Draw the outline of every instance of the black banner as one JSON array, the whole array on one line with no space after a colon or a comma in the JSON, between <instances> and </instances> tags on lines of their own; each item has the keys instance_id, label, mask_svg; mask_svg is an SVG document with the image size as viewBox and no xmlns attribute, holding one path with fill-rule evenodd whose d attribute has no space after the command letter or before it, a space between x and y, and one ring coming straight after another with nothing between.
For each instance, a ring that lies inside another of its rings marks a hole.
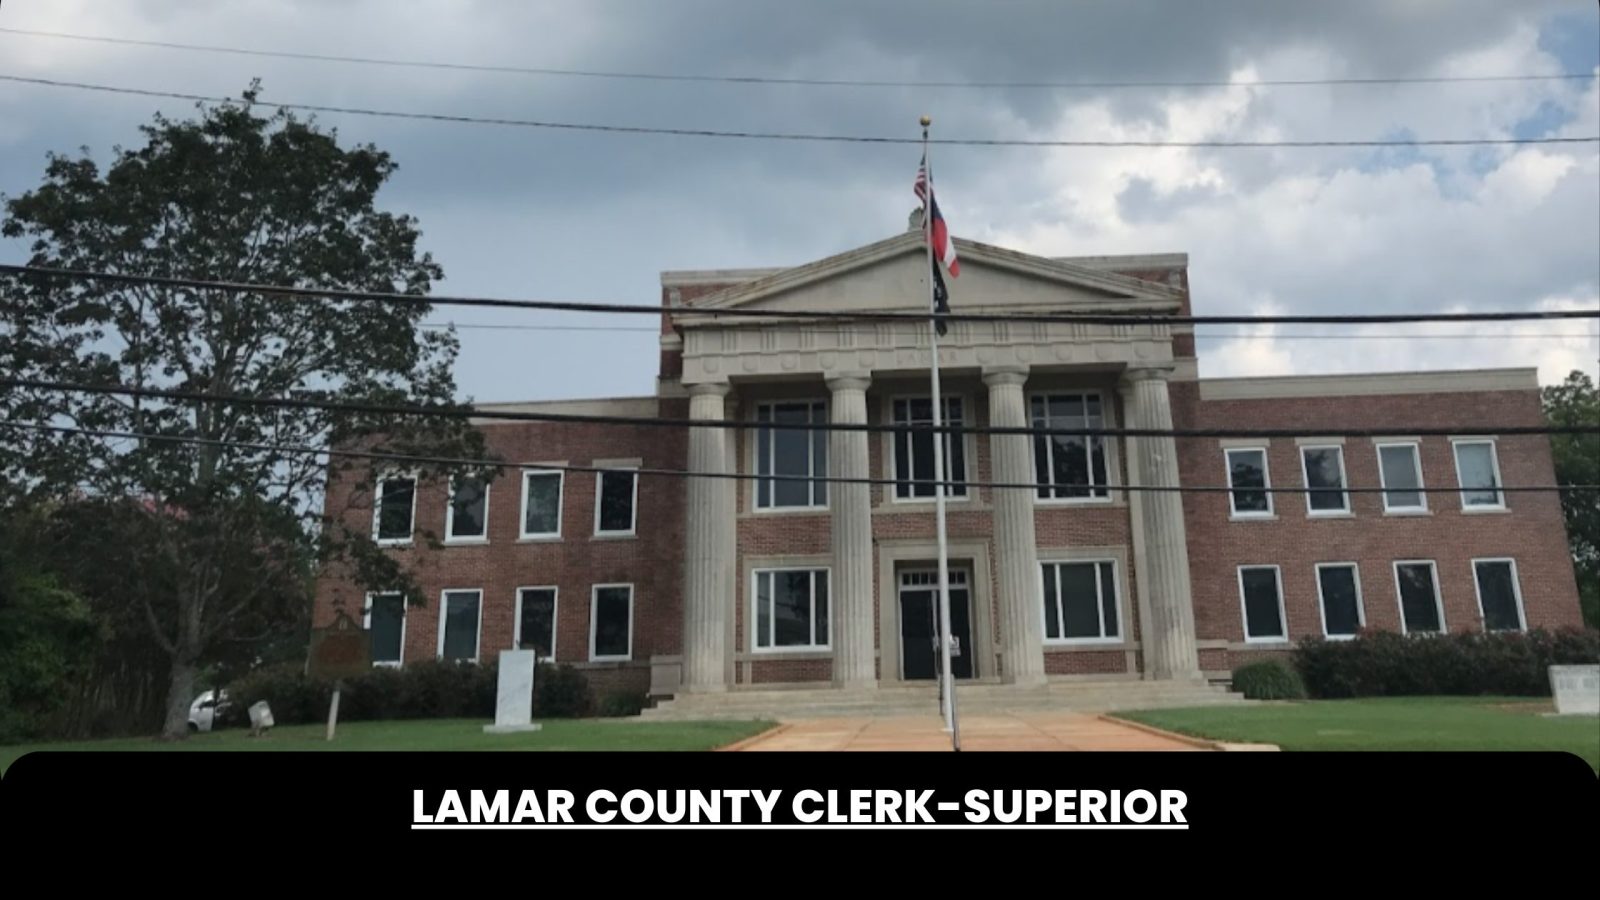
<instances>
[{"instance_id":1,"label":"black banner","mask_svg":"<svg viewBox=\"0 0 1600 900\"><path fill-rule=\"evenodd\" d=\"M49 842L70 834L75 844L137 833L202 833L221 818L229 841L276 840L309 828L336 828L341 849L425 847L441 842L513 841L636 837L658 844L712 829L735 841L783 832L786 841L849 838L844 832L953 833L1010 840L1070 832L1074 847L1156 839L1175 853L1212 853L1228 848L1382 846L1384 841L1486 840L1498 855L1519 846L1548 855L1567 842L1587 848L1600 812L1600 781L1585 761L1564 753L722 753L333 752L323 753L48 752L25 755L0 780L0 829Z\"/></svg>"}]
</instances>

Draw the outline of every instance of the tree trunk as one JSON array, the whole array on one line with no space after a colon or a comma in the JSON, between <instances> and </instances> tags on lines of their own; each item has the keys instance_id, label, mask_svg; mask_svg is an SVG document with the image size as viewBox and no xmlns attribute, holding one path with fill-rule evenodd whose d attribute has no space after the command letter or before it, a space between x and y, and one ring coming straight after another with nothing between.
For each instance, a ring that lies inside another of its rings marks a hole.
<instances>
[{"instance_id":1,"label":"tree trunk","mask_svg":"<svg viewBox=\"0 0 1600 900\"><path fill-rule=\"evenodd\" d=\"M165 740L184 740L189 736L188 727L188 716L189 708L194 698L194 685L196 678L197 668L193 663L173 659L167 699L165 718L161 738Z\"/></svg>"}]
</instances>

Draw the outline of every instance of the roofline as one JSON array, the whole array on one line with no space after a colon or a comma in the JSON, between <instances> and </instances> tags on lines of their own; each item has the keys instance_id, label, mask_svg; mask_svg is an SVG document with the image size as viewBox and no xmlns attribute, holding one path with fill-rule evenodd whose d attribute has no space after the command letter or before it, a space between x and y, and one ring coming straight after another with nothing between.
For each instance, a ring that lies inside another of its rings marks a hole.
<instances>
[{"instance_id":1,"label":"roofline","mask_svg":"<svg viewBox=\"0 0 1600 900\"><path fill-rule=\"evenodd\" d=\"M558 413L584 415L643 415L654 416L658 414L658 397L651 395L633 396L473 404L474 408L487 412L536 413ZM468 418L475 425L515 424L516 420Z\"/></svg>"},{"instance_id":2,"label":"roofline","mask_svg":"<svg viewBox=\"0 0 1600 900\"><path fill-rule=\"evenodd\" d=\"M1094 268L1102 268L1116 270L1187 268L1189 261L1188 253L1179 252L1164 253L1084 256L1073 256L1051 257L1054 261Z\"/></svg>"},{"instance_id":3,"label":"roofline","mask_svg":"<svg viewBox=\"0 0 1600 900\"><path fill-rule=\"evenodd\" d=\"M1119 270L1187 268L1188 253L1167 253L1114 255L1043 257L1052 261L1096 269ZM660 271L660 284L665 288L710 284L727 284L742 283L772 276L791 268L796 268L810 263L803 263L796 266L755 268L668 270Z\"/></svg>"},{"instance_id":4,"label":"roofline","mask_svg":"<svg viewBox=\"0 0 1600 900\"><path fill-rule=\"evenodd\" d=\"M1386 372L1321 375L1276 376L1199 379L1200 399L1204 401L1270 399L1327 396L1346 396L1539 390L1538 369L1534 367Z\"/></svg>"}]
</instances>

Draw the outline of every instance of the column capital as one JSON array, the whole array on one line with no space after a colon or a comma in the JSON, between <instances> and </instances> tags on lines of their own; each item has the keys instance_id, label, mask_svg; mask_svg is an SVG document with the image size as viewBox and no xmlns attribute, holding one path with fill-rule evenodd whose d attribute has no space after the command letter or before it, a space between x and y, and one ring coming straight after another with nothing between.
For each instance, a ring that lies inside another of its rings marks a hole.
<instances>
[{"instance_id":1,"label":"column capital","mask_svg":"<svg viewBox=\"0 0 1600 900\"><path fill-rule=\"evenodd\" d=\"M707 382L687 385L686 390L690 396L707 396L726 397L731 391L731 385L727 382Z\"/></svg>"},{"instance_id":2,"label":"column capital","mask_svg":"<svg viewBox=\"0 0 1600 900\"><path fill-rule=\"evenodd\" d=\"M1003 365L1001 366L984 367L982 371L982 379L987 386L992 387L1003 385L1022 385L1026 380L1030 371L1027 365Z\"/></svg>"},{"instance_id":3,"label":"column capital","mask_svg":"<svg viewBox=\"0 0 1600 900\"><path fill-rule=\"evenodd\" d=\"M1129 383L1134 383L1153 380L1170 381L1175 372L1176 366L1169 364L1164 365L1142 366L1130 366L1123 375L1123 380Z\"/></svg>"},{"instance_id":4,"label":"column capital","mask_svg":"<svg viewBox=\"0 0 1600 900\"><path fill-rule=\"evenodd\" d=\"M825 384L830 391L853 390L866 391L871 385L871 374L867 372L843 372L825 378Z\"/></svg>"}]
</instances>

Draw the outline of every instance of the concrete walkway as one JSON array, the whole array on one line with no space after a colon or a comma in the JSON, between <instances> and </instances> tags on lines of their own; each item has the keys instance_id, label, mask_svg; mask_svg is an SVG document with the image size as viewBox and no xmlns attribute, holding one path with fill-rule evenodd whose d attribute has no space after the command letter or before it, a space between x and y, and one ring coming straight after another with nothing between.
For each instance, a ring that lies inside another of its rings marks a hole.
<instances>
[{"instance_id":1,"label":"concrete walkway","mask_svg":"<svg viewBox=\"0 0 1600 900\"><path fill-rule=\"evenodd\" d=\"M1088 714L1059 712L964 716L960 723L963 750L983 751L1192 751L1213 749L1202 741L1183 739ZM738 751L951 751L950 735L942 730L942 721L935 717L873 717L797 720L729 748Z\"/></svg>"}]
</instances>

